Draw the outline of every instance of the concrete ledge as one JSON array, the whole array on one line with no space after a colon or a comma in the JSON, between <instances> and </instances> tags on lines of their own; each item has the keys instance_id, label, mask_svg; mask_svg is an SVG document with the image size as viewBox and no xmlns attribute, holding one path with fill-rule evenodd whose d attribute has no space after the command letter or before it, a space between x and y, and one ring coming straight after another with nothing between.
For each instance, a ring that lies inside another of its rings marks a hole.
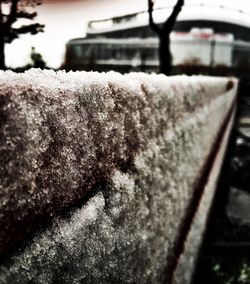
<instances>
[{"instance_id":1,"label":"concrete ledge","mask_svg":"<svg viewBox=\"0 0 250 284\"><path fill-rule=\"evenodd\" d=\"M177 256L176 262L173 271L172 279L171 283L180 284L185 283L187 284L191 282L198 255L197 254L203 238L203 234L206 228L206 224L208 220L210 208L214 196L221 167L223 162L223 158L226 150L230 132L234 123L236 106L234 106L229 113L220 133L214 149L207 163L205 171L203 175L204 176L197 201L193 206L196 206L192 216L192 220L189 226L189 230L185 236L182 248Z\"/></svg>"},{"instance_id":2,"label":"concrete ledge","mask_svg":"<svg viewBox=\"0 0 250 284\"><path fill-rule=\"evenodd\" d=\"M11 283L34 281L38 283L113 283L163 283L174 256L174 245L185 217L186 211L194 195L194 189L206 160L235 96L237 84L235 79L183 76L168 78L162 75L131 74L123 75L112 72L105 74L79 72L71 73L32 70L24 74L0 73L0 118L1 124L0 157L0 169L3 174L0 178L0 227L0 249L3 255L42 225L42 231L20 247L19 251L6 257L1 268L0 279L5 283ZM77 202L78 209L71 207ZM46 225L48 220L52 221L50 226Z\"/></svg>"}]
</instances>

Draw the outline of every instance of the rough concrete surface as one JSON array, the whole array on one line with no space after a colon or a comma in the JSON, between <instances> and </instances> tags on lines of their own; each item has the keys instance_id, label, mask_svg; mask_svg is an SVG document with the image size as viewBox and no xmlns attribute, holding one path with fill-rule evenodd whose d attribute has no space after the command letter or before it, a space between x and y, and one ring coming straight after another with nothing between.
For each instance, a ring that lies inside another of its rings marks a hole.
<instances>
[{"instance_id":1,"label":"rough concrete surface","mask_svg":"<svg viewBox=\"0 0 250 284\"><path fill-rule=\"evenodd\" d=\"M162 283L166 278L174 253L175 242L185 217L185 211L194 194L194 189L205 161L235 95L237 81L223 78L193 77L182 76L169 78L162 75L149 75L138 73L123 75L112 72L106 74L77 72L71 73L32 70L24 74L0 73L0 124L1 129L0 144L0 227L0 249L3 254L9 251L2 264L0 271L0 283L64 283ZM32 231L36 234L20 246L18 241L25 240ZM11 254L11 249L16 242L19 249ZM47 226L46 220L53 221ZM71 208L77 202L77 208ZM86 193L92 191L87 198Z\"/></svg>"}]
</instances>

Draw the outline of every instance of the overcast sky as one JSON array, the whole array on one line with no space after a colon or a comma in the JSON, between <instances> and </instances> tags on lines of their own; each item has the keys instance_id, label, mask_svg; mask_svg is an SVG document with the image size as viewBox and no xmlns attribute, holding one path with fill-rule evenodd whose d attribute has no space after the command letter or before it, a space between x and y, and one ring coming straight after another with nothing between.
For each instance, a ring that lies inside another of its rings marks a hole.
<instances>
[{"instance_id":1,"label":"overcast sky","mask_svg":"<svg viewBox=\"0 0 250 284\"><path fill-rule=\"evenodd\" d=\"M30 60L30 54L31 46L35 46L36 50L42 54L49 66L54 67L59 67L63 60L66 42L70 39L77 37L83 37L85 34L87 23L90 20L107 18L135 12L147 9L147 0L43 0L43 4L37 9L38 13L37 20L41 23L45 24L45 32L34 36L26 35L6 47L7 61L7 65L15 67L27 64ZM186 5L198 3L203 3L211 5L224 5L236 8L250 13L250 0L185 0ZM176 4L176 0L156 0L156 6L167 6Z\"/></svg>"}]
</instances>

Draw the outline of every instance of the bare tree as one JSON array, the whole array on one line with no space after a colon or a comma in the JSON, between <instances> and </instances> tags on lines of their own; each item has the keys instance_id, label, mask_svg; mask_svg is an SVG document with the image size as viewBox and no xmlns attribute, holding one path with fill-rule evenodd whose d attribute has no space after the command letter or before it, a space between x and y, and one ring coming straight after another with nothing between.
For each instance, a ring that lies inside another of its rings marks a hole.
<instances>
[{"instance_id":1,"label":"bare tree","mask_svg":"<svg viewBox=\"0 0 250 284\"><path fill-rule=\"evenodd\" d=\"M14 40L18 38L22 34L29 33L33 35L43 31L44 25L37 23L30 23L19 26L16 25L16 22L20 19L33 20L37 15L37 13L30 10L37 5L41 5L41 0L0 0L0 69L6 69L5 62L5 44L10 43Z\"/></svg>"},{"instance_id":2,"label":"bare tree","mask_svg":"<svg viewBox=\"0 0 250 284\"><path fill-rule=\"evenodd\" d=\"M162 25L158 25L154 22L153 15L154 1L152 0L148 0L149 26L150 24L151 29L156 33L159 39L159 54L160 72L166 75L170 75L172 63L172 57L170 49L170 34L172 31L177 18L184 4L184 0L178 0L171 14Z\"/></svg>"}]
</instances>

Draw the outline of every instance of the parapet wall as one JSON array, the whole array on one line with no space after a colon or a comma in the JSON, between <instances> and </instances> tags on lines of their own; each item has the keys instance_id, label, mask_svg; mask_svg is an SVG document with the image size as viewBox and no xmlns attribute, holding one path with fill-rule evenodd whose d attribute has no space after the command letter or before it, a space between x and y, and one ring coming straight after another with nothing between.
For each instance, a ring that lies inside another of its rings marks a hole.
<instances>
[{"instance_id":1,"label":"parapet wall","mask_svg":"<svg viewBox=\"0 0 250 284\"><path fill-rule=\"evenodd\" d=\"M173 281L175 269L179 274L175 281L182 281L177 268L177 259L181 259L180 240L190 231L185 224L192 216L191 212L197 205L197 187L202 197L201 180L209 158L223 129L231 130L227 123L236 93L237 83L235 79L184 76L172 77L134 73L123 75L116 73L72 73L32 70L21 75L10 72L0 73L0 173L0 251L3 259L0 274L1 283L160 283ZM205 208L202 213L206 217L211 198L205 200ZM197 233L202 236L205 220ZM212 185L213 189L219 169L219 165ZM191 254L194 259L197 252L196 248Z\"/></svg>"}]
</instances>

